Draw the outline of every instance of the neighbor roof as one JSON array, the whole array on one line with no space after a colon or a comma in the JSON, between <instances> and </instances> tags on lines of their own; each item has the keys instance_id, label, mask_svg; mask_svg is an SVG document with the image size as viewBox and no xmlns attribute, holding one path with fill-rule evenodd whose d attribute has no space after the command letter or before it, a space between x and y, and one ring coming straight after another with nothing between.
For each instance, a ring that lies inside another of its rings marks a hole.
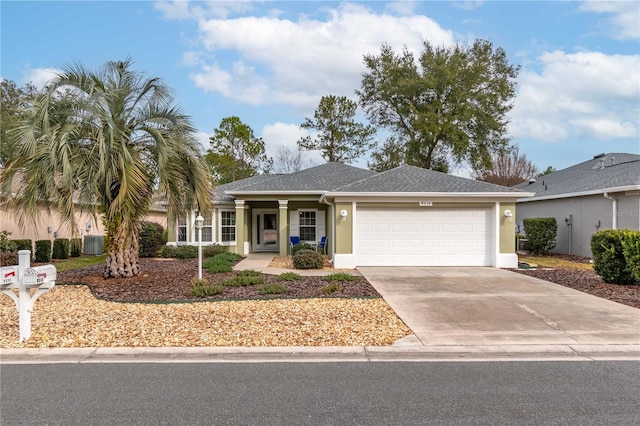
<instances>
[{"instance_id":1,"label":"neighbor roof","mask_svg":"<svg viewBox=\"0 0 640 426\"><path fill-rule=\"evenodd\" d=\"M361 193L365 192L384 193L467 193L471 192L476 193L519 193L519 190L435 171L408 165L403 165L357 182L339 188L336 192Z\"/></svg>"},{"instance_id":2,"label":"neighbor roof","mask_svg":"<svg viewBox=\"0 0 640 426\"><path fill-rule=\"evenodd\" d=\"M587 195L591 193L614 192L620 190L640 189L640 155L625 153L610 153L608 154L600 154L589 160L573 166L539 177L532 183L525 182L513 187L515 188L535 193L534 197L521 201L531 201L549 198L560 198L567 196Z\"/></svg>"}]
</instances>

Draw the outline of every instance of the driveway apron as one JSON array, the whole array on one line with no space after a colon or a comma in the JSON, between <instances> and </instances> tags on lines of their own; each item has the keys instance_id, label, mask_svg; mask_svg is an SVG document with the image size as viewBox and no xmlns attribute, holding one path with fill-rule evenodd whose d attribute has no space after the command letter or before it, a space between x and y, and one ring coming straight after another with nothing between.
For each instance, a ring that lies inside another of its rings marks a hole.
<instances>
[{"instance_id":1,"label":"driveway apron","mask_svg":"<svg viewBox=\"0 0 640 426\"><path fill-rule=\"evenodd\" d=\"M363 267L358 269L383 297L416 336L405 340L403 344L442 345L517 345L522 344L545 345L571 344L592 345L640 344L640 310L542 280L513 272L494 268L426 267Z\"/></svg>"}]
</instances>

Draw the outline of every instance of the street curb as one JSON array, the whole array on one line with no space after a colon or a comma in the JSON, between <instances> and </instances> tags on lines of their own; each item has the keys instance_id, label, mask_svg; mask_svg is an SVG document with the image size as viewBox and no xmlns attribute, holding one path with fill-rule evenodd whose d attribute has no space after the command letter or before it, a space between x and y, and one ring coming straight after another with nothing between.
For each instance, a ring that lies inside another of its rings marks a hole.
<instances>
[{"instance_id":1,"label":"street curb","mask_svg":"<svg viewBox=\"0 0 640 426\"><path fill-rule=\"evenodd\" d=\"M605 360L632 361L640 361L640 345L626 345L514 345L470 346L405 346L293 347L153 347L131 348L118 347L96 348L84 348L0 349L0 364L100 363L232 363L297 362L428 362L493 361L601 361Z\"/></svg>"}]
</instances>

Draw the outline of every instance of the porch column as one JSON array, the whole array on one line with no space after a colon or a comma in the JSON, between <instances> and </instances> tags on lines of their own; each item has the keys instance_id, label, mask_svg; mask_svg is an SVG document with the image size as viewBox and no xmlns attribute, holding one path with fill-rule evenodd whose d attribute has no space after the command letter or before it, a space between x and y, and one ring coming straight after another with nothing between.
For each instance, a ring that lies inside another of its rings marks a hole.
<instances>
[{"instance_id":1,"label":"porch column","mask_svg":"<svg viewBox=\"0 0 640 426\"><path fill-rule=\"evenodd\" d=\"M278 200L279 206L279 217L278 221L279 241L279 256L287 256L288 252L289 245L288 232L288 200Z\"/></svg>"},{"instance_id":2,"label":"porch column","mask_svg":"<svg viewBox=\"0 0 640 426\"><path fill-rule=\"evenodd\" d=\"M236 253L243 256L247 253L244 252L245 232L245 200L235 200L236 212Z\"/></svg>"}]
</instances>

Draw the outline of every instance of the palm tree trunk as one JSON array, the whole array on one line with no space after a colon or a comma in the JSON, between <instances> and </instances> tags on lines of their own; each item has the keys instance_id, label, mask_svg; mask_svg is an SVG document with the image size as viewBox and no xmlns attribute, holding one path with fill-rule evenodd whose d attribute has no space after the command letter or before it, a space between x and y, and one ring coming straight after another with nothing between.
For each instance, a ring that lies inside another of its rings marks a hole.
<instances>
[{"instance_id":1,"label":"palm tree trunk","mask_svg":"<svg viewBox=\"0 0 640 426\"><path fill-rule=\"evenodd\" d=\"M117 278L132 277L138 275L140 271L138 263L138 254L139 246L137 232L126 233L120 228L115 234L109 237L109 250L103 276L106 278Z\"/></svg>"}]
</instances>

